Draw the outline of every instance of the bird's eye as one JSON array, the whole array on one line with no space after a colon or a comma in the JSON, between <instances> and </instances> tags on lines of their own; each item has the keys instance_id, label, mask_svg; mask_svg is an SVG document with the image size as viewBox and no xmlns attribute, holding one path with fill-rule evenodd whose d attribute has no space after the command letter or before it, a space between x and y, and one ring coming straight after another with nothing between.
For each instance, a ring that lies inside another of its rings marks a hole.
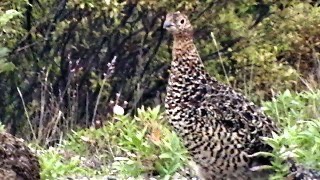
<instances>
[{"instance_id":1,"label":"bird's eye","mask_svg":"<svg viewBox=\"0 0 320 180\"><path fill-rule=\"evenodd\" d=\"M183 19L179 21L181 22L179 23L184 24L185 20Z\"/></svg>"}]
</instances>

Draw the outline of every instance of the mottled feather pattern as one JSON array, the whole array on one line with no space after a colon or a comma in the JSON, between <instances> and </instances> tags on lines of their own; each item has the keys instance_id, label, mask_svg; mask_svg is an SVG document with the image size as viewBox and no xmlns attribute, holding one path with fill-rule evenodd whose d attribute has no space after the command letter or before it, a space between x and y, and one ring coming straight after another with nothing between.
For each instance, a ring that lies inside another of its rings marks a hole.
<instances>
[{"instance_id":1,"label":"mottled feather pattern","mask_svg":"<svg viewBox=\"0 0 320 180\"><path fill-rule=\"evenodd\" d=\"M265 165L270 165L270 159L256 154L259 152L269 152L273 149L265 143L261 137L271 137L273 132L278 133L279 129L275 123L263 113L261 109L240 93L230 87L219 82L207 73L193 41L193 28L186 15L179 12L168 13L163 26L173 35L172 59L170 73L165 102L166 113L170 123L182 139L191 156L197 167L197 174L203 179L268 179L269 170L263 170L256 168Z\"/></svg>"}]
</instances>

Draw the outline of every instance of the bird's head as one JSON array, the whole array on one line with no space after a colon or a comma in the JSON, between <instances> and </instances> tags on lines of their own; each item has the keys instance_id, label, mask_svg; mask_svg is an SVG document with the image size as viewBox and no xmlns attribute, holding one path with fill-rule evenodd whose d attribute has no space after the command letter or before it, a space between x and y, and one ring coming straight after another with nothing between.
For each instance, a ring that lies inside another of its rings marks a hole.
<instances>
[{"instance_id":1,"label":"bird's head","mask_svg":"<svg viewBox=\"0 0 320 180\"><path fill-rule=\"evenodd\" d=\"M176 12L167 14L166 17L165 21L163 25L163 28L167 30L171 33L175 35L176 34L185 34L185 33L189 34L193 32L193 29L191 24L186 15L181 13L178 11Z\"/></svg>"}]
</instances>

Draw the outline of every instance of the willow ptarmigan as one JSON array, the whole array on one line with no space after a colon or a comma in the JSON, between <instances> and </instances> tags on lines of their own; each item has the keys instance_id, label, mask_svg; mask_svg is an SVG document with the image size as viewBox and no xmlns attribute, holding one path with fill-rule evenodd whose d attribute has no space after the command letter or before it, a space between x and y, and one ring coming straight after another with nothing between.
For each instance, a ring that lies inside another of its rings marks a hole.
<instances>
[{"instance_id":1,"label":"willow ptarmigan","mask_svg":"<svg viewBox=\"0 0 320 180\"><path fill-rule=\"evenodd\" d=\"M40 179L40 166L37 158L31 151L23 142L22 139L17 138L7 133L0 133L0 180L36 180Z\"/></svg>"},{"instance_id":2,"label":"willow ptarmigan","mask_svg":"<svg viewBox=\"0 0 320 180\"><path fill-rule=\"evenodd\" d=\"M241 93L237 92L230 87L220 83L214 78L207 73L195 46L193 42L193 28L186 15L179 12L167 14L163 27L169 31L173 36L172 60L165 104L166 112L170 123L181 138L196 165L196 173L202 179L210 180L213 179L267 179L271 170L266 170L265 165L270 165L270 159L265 157L259 156L257 152L269 152L273 150L260 137L271 137L273 132L279 132L277 125L269 118L255 105L243 96ZM292 164L291 169L290 179L320 179L320 175L314 171L303 168Z\"/></svg>"}]
</instances>

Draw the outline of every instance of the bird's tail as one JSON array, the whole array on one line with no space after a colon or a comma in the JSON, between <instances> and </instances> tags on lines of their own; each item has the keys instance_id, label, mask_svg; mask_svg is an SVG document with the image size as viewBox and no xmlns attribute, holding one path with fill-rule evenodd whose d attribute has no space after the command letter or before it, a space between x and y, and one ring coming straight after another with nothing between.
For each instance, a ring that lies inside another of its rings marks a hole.
<instances>
[{"instance_id":1,"label":"bird's tail","mask_svg":"<svg viewBox=\"0 0 320 180\"><path fill-rule=\"evenodd\" d=\"M301 165L299 165L291 159L290 158L287 162L289 163L289 173L286 179L291 180L320 180L320 171L313 169L307 168Z\"/></svg>"}]
</instances>

